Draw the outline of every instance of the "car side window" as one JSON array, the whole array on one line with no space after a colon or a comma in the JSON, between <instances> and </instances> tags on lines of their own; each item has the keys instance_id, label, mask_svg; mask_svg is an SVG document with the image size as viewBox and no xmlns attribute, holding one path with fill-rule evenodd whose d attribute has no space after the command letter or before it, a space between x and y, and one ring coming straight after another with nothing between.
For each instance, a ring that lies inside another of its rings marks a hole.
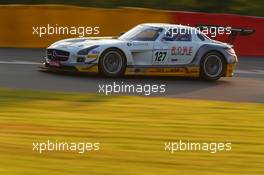
<instances>
[{"instance_id":1,"label":"car side window","mask_svg":"<svg viewBox=\"0 0 264 175\"><path fill-rule=\"evenodd\" d=\"M176 39L175 37L175 41L191 41L191 34L186 33L184 34L177 34Z\"/></svg>"},{"instance_id":2,"label":"car side window","mask_svg":"<svg viewBox=\"0 0 264 175\"><path fill-rule=\"evenodd\" d=\"M206 41L205 40L204 36L199 33L197 33L197 37L202 41Z\"/></svg>"},{"instance_id":3,"label":"car side window","mask_svg":"<svg viewBox=\"0 0 264 175\"><path fill-rule=\"evenodd\" d=\"M189 41L193 40L191 39L192 35L191 37L191 32L189 30L183 29L178 30L178 29L173 29L168 30L165 34L165 35L163 39L166 41Z\"/></svg>"}]
</instances>

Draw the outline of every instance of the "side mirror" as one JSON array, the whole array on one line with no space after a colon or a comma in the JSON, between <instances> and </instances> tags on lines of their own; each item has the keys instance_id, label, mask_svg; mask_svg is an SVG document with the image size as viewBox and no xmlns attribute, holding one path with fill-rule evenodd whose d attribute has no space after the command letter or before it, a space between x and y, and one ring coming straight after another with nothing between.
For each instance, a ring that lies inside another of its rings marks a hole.
<instances>
[{"instance_id":1,"label":"side mirror","mask_svg":"<svg viewBox=\"0 0 264 175\"><path fill-rule=\"evenodd\" d=\"M121 36L127 32L120 32L119 36Z\"/></svg>"}]
</instances>

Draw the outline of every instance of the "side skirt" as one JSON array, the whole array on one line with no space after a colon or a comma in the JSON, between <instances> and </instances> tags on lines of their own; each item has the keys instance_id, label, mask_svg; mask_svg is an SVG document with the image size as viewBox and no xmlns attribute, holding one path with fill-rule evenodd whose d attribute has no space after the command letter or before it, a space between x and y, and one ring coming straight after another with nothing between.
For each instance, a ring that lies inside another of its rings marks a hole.
<instances>
[{"instance_id":1,"label":"side skirt","mask_svg":"<svg viewBox=\"0 0 264 175\"><path fill-rule=\"evenodd\" d=\"M145 75L164 76L178 76L195 77L199 77L200 75L200 68L198 67L173 67L166 67L162 68L162 67L157 68L149 67L141 67L143 68L137 67L128 67L125 72L125 75Z\"/></svg>"}]
</instances>

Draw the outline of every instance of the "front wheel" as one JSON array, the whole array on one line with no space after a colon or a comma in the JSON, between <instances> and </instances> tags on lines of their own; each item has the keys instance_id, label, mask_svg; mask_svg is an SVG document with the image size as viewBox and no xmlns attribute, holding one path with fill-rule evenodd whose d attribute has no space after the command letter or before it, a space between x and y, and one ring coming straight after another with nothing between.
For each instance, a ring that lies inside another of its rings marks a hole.
<instances>
[{"instance_id":1,"label":"front wheel","mask_svg":"<svg viewBox=\"0 0 264 175\"><path fill-rule=\"evenodd\" d=\"M99 69L102 74L108 77L119 77L123 75L125 71L126 67L126 59L123 53L119 50L114 48L110 48L103 52L99 60Z\"/></svg>"},{"instance_id":2,"label":"front wheel","mask_svg":"<svg viewBox=\"0 0 264 175\"><path fill-rule=\"evenodd\" d=\"M223 75L225 70L226 64L224 59L222 55L217 52L211 52L207 54L202 58L200 66L200 76L204 79L210 81L214 81L220 79Z\"/></svg>"}]
</instances>

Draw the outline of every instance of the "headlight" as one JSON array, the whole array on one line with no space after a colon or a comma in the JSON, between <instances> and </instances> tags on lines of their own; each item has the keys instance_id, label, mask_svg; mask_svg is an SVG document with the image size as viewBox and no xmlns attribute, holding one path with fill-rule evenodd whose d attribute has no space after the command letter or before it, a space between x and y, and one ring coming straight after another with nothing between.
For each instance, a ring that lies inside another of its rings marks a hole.
<instances>
[{"instance_id":1,"label":"headlight","mask_svg":"<svg viewBox=\"0 0 264 175\"><path fill-rule=\"evenodd\" d=\"M100 46L96 45L94 46L93 46L83 49L77 52L79 53L76 54L81 55L88 55L89 52L94 49Z\"/></svg>"}]
</instances>

